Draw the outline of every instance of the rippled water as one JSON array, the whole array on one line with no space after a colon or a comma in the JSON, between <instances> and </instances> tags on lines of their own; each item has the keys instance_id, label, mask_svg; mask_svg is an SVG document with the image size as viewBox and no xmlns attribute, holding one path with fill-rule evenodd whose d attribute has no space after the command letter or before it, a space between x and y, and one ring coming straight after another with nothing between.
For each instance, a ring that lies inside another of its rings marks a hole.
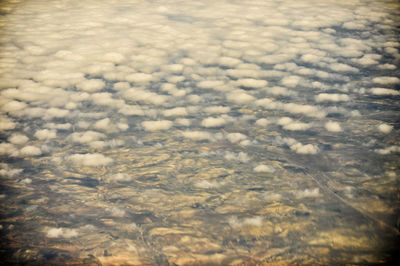
<instances>
[{"instance_id":1,"label":"rippled water","mask_svg":"<svg viewBox=\"0 0 400 266\"><path fill-rule=\"evenodd\" d=\"M399 5L397 1L222 1L71 1L8 0L0 4L0 161L0 257L3 264L64 265L175 265L352 264L387 263L396 260L400 224L399 211L399 110Z\"/></svg>"}]
</instances>

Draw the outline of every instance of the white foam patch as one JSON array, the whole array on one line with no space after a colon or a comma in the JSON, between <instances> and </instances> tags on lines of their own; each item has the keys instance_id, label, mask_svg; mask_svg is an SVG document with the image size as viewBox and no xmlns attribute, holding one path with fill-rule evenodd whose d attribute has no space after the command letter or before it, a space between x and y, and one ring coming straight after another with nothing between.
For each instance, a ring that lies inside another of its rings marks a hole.
<instances>
[{"instance_id":1,"label":"white foam patch","mask_svg":"<svg viewBox=\"0 0 400 266\"><path fill-rule=\"evenodd\" d=\"M348 95L344 94L334 94L322 93L315 96L316 101L319 102L326 102L326 101L330 102L334 102L349 101L350 99L350 97Z\"/></svg>"},{"instance_id":2,"label":"white foam patch","mask_svg":"<svg viewBox=\"0 0 400 266\"><path fill-rule=\"evenodd\" d=\"M202 126L208 128L220 127L226 124L227 122L224 118L220 117L210 117L203 119L201 123Z\"/></svg>"},{"instance_id":3,"label":"white foam patch","mask_svg":"<svg viewBox=\"0 0 400 266\"><path fill-rule=\"evenodd\" d=\"M173 122L168 120L161 120L157 121L143 121L141 124L143 128L147 131L154 131L167 130L173 126Z\"/></svg>"},{"instance_id":4,"label":"white foam patch","mask_svg":"<svg viewBox=\"0 0 400 266\"><path fill-rule=\"evenodd\" d=\"M376 95L391 95L395 96L396 95L400 95L400 91L394 90L396 89L380 88L371 88L370 91L371 94Z\"/></svg>"},{"instance_id":5,"label":"white foam patch","mask_svg":"<svg viewBox=\"0 0 400 266\"><path fill-rule=\"evenodd\" d=\"M276 170L274 168L268 165L261 164L254 167L253 171L259 173L272 173Z\"/></svg>"},{"instance_id":6,"label":"white foam patch","mask_svg":"<svg viewBox=\"0 0 400 266\"><path fill-rule=\"evenodd\" d=\"M393 126L391 125L385 124L382 124L378 125L378 130L383 133L387 134L391 132L393 130Z\"/></svg>"},{"instance_id":7,"label":"white foam patch","mask_svg":"<svg viewBox=\"0 0 400 266\"><path fill-rule=\"evenodd\" d=\"M15 145L22 145L28 142L29 140L30 139L26 136L22 134L17 133L13 133L8 139L9 142Z\"/></svg>"},{"instance_id":8,"label":"white foam patch","mask_svg":"<svg viewBox=\"0 0 400 266\"><path fill-rule=\"evenodd\" d=\"M211 140L213 137L211 133L204 131L186 131L182 132L182 134L185 138L189 138L190 139L199 141L204 140Z\"/></svg>"},{"instance_id":9,"label":"white foam patch","mask_svg":"<svg viewBox=\"0 0 400 266\"><path fill-rule=\"evenodd\" d=\"M44 129L40 130L37 130L34 135L37 139L42 140L46 140L53 139L57 137L57 131L55 130Z\"/></svg>"},{"instance_id":10,"label":"white foam patch","mask_svg":"<svg viewBox=\"0 0 400 266\"><path fill-rule=\"evenodd\" d=\"M85 154L73 154L67 157L66 159L74 164L84 166L88 166L90 167L107 165L113 162L113 159L110 158L98 153L87 153Z\"/></svg>"},{"instance_id":11,"label":"white foam patch","mask_svg":"<svg viewBox=\"0 0 400 266\"><path fill-rule=\"evenodd\" d=\"M325 129L331 132L341 132L342 130L342 129L339 123L337 122L331 121L329 121L325 123Z\"/></svg>"}]
</instances>

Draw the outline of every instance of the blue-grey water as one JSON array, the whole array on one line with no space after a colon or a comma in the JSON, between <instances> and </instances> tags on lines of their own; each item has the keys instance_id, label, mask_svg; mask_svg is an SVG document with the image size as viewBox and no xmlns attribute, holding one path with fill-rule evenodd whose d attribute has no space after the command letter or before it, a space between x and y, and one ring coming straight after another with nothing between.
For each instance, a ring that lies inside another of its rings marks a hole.
<instances>
[{"instance_id":1,"label":"blue-grey water","mask_svg":"<svg viewBox=\"0 0 400 266\"><path fill-rule=\"evenodd\" d=\"M0 3L0 258L4 265L310 265L374 264L394 262L397 258L400 223L399 203L400 103L399 51L400 5L397 1L266 0L232 1L225 0L199 1L5 0Z\"/></svg>"}]
</instances>

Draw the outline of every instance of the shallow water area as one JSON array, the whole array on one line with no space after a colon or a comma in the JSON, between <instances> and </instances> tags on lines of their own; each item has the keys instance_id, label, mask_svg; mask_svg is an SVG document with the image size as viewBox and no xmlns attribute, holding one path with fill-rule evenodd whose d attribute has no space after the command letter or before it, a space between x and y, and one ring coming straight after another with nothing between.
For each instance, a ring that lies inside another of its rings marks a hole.
<instances>
[{"instance_id":1,"label":"shallow water area","mask_svg":"<svg viewBox=\"0 0 400 266\"><path fill-rule=\"evenodd\" d=\"M9 265L339 265L391 263L397 260L400 223L399 208L400 143L399 132L400 91L399 64L399 3L395 1L273 1L74 1L9 0L0 3L0 261Z\"/></svg>"}]
</instances>

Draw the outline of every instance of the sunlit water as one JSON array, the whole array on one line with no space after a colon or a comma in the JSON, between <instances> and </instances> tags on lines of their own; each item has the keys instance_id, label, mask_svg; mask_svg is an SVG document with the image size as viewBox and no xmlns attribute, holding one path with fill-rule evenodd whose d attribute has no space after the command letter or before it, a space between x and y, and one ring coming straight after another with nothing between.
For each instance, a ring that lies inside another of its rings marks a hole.
<instances>
[{"instance_id":1,"label":"sunlit water","mask_svg":"<svg viewBox=\"0 0 400 266\"><path fill-rule=\"evenodd\" d=\"M330 1L326 0L282 1L64 1L8 0L1 3L0 92L1 122L0 209L1 261L6 264L160 265L352 264L383 263L394 260L399 234L399 154L400 150L399 129L399 3L395 1Z\"/></svg>"}]
</instances>

